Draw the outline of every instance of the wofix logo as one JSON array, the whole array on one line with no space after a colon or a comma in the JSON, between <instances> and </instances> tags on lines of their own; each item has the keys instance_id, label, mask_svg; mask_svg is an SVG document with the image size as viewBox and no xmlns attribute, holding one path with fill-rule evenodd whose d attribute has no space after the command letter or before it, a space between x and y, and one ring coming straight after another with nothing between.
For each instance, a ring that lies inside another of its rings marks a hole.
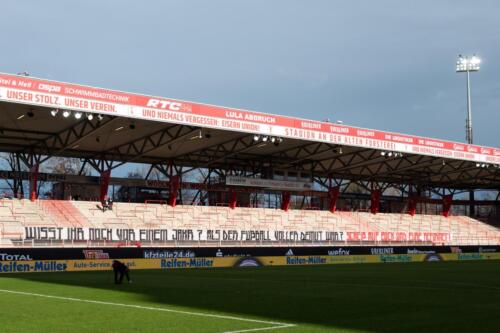
<instances>
[{"instance_id":1,"label":"wofix logo","mask_svg":"<svg viewBox=\"0 0 500 333\"><path fill-rule=\"evenodd\" d=\"M83 250L83 252L86 260L87 259L109 259L109 254L105 252L102 250Z\"/></svg>"},{"instance_id":2,"label":"wofix logo","mask_svg":"<svg viewBox=\"0 0 500 333\"><path fill-rule=\"evenodd\" d=\"M153 99L149 99L146 106L149 107L164 109L174 111L179 111L184 108L183 107L182 103L167 100Z\"/></svg>"},{"instance_id":3,"label":"wofix logo","mask_svg":"<svg viewBox=\"0 0 500 333\"><path fill-rule=\"evenodd\" d=\"M335 256L350 255L350 250L348 250L341 248L337 248L339 249L332 250L328 250L328 255L331 256Z\"/></svg>"}]
</instances>

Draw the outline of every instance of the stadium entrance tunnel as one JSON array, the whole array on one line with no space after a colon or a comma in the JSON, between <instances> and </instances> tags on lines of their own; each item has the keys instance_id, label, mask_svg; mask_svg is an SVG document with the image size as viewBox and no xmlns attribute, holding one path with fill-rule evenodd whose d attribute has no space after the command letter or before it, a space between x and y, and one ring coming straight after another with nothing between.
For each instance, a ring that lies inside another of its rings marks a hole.
<instances>
[{"instance_id":1,"label":"stadium entrance tunnel","mask_svg":"<svg viewBox=\"0 0 500 333\"><path fill-rule=\"evenodd\" d=\"M317 266L159 270L132 271L133 284L113 285L111 272L80 272L17 274L1 275L0 288L28 292L120 303L169 308L180 308L188 311L219 314L293 324L298 326L279 329L283 332L379 332L383 333L402 332L439 332L443 330L457 332L490 332L500 325L500 318L490 314L500 308L499 298L500 286L497 278L500 273L498 262L468 262L410 263Z\"/></svg>"}]
</instances>

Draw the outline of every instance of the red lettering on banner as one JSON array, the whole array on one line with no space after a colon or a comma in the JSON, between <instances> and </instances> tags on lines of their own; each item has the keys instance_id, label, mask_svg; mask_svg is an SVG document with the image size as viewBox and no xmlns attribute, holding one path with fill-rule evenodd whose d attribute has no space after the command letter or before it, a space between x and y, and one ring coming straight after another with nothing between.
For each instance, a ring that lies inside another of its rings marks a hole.
<instances>
[{"instance_id":1,"label":"red lettering on banner","mask_svg":"<svg viewBox=\"0 0 500 333\"><path fill-rule=\"evenodd\" d=\"M189 115L187 116L186 117L186 121L189 122L202 125L205 125L217 127L218 126L218 122L217 119L209 118L210 117L197 116Z\"/></svg>"},{"instance_id":2,"label":"red lettering on banner","mask_svg":"<svg viewBox=\"0 0 500 333\"><path fill-rule=\"evenodd\" d=\"M347 144L352 145L363 146L364 144L364 140L361 138L349 136L345 136L344 138L344 142Z\"/></svg>"},{"instance_id":3,"label":"red lettering on banner","mask_svg":"<svg viewBox=\"0 0 500 333\"><path fill-rule=\"evenodd\" d=\"M23 92L8 90L7 93L7 98L14 99L20 101L32 101L33 99L33 94L28 92Z\"/></svg>"},{"instance_id":4,"label":"red lettering on banner","mask_svg":"<svg viewBox=\"0 0 500 333\"><path fill-rule=\"evenodd\" d=\"M337 143L341 143L342 141L342 137L339 135L330 135L329 137L329 141L332 142Z\"/></svg>"},{"instance_id":5,"label":"red lettering on banner","mask_svg":"<svg viewBox=\"0 0 500 333\"><path fill-rule=\"evenodd\" d=\"M226 128L237 129L241 129L241 123L236 121L222 120L222 126Z\"/></svg>"},{"instance_id":6,"label":"red lettering on banner","mask_svg":"<svg viewBox=\"0 0 500 333\"><path fill-rule=\"evenodd\" d=\"M71 108L75 108L88 109L89 107L89 102L85 100L76 99L72 98L65 98L64 101L64 105Z\"/></svg>"},{"instance_id":7,"label":"red lettering on banner","mask_svg":"<svg viewBox=\"0 0 500 333\"><path fill-rule=\"evenodd\" d=\"M155 112L157 120L158 119L167 120L180 122L184 122L185 120L184 115L182 114L170 112L160 111L156 112ZM154 113L154 110L150 110L153 111Z\"/></svg>"},{"instance_id":8,"label":"red lettering on banner","mask_svg":"<svg viewBox=\"0 0 500 333\"><path fill-rule=\"evenodd\" d=\"M36 93L34 101L35 103L46 104L55 105L59 105L59 97L57 96L53 96L37 94Z\"/></svg>"},{"instance_id":9,"label":"red lettering on banner","mask_svg":"<svg viewBox=\"0 0 500 333\"><path fill-rule=\"evenodd\" d=\"M257 132L260 132L260 126L256 124L242 123L242 129L245 130Z\"/></svg>"},{"instance_id":10,"label":"red lettering on banner","mask_svg":"<svg viewBox=\"0 0 500 333\"><path fill-rule=\"evenodd\" d=\"M110 104L103 103L99 102L90 102L90 106L92 110L97 111L103 111L112 112L116 112L115 107L114 105Z\"/></svg>"},{"instance_id":11,"label":"red lettering on banner","mask_svg":"<svg viewBox=\"0 0 500 333\"><path fill-rule=\"evenodd\" d=\"M142 111L142 115L143 117L154 118L156 117L156 111L152 109L143 109Z\"/></svg>"}]
</instances>

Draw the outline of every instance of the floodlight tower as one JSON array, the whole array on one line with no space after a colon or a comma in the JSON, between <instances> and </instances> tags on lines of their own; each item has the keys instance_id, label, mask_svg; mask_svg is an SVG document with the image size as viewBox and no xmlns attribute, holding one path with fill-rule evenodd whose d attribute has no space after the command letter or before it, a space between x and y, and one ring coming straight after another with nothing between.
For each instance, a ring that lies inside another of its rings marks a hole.
<instances>
[{"instance_id":1,"label":"floodlight tower","mask_svg":"<svg viewBox=\"0 0 500 333\"><path fill-rule=\"evenodd\" d=\"M474 55L471 57L459 55L457 60L456 67L456 72L459 73L466 72L467 102L467 108L466 131L466 142L473 145L472 117L471 112L470 80L470 72L476 72L479 70L481 61L478 57Z\"/></svg>"}]
</instances>

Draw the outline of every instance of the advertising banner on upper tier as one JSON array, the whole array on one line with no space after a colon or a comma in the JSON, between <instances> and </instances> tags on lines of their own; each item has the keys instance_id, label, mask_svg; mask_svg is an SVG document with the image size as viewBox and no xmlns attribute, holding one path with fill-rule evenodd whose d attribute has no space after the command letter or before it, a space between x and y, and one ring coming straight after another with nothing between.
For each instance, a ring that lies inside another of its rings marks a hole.
<instances>
[{"instance_id":1,"label":"advertising banner on upper tier","mask_svg":"<svg viewBox=\"0 0 500 333\"><path fill-rule=\"evenodd\" d=\"M121 260L132 270L147 269L205 268L232 267L286 266L320 265L358 263L393 263L435 261L478 260L500 260L500 253L450 253L446 254L391 254L369 255L337 256L295 256L235 257L174 258L154 259L125 259ZM111 270L112 259L96 259L94 260L28 260L0 261L0 273L59 272L84 271L102 271Z\"/></svg>"},{"instance_id":2,"label":"advertising banner on upper tier","mask_svg":"<svg viewBox=\"0 0 500 333\"><path fill-rule=\"evenodd\" d=\"M279 189L283 190L298 191L306 191L313 190L313 182L297 181L291 181L279 180L265 179L245 177L236 176L232 176L228 175L226 178L226 185L240 186L257 187Z\"/></svg>"},{"instance_id":3,"label":"advertising banner on upper tier","mask_svg":"<svg viewBox=\"0 0 500 333\"><path fill-rule=\"evenodd\" d=\"M74 110L162 122L181 124L264 135L275 136L374 149L397 151L404 153L419 154L489 163L500 163L500 149L440 140L329 123L229 108L158 97L147 96L79 85L0 73L0 101L40 106L51 108Z\"/></svg>"},{"instance_id":4,"label":"advertising banner on upper tier","mask_svg":"<svg viewBox=\"0 0 500 333\"><path fill-rule=\"evenodd\" d=\"M145 259L194 258L213 257L217 258L232 257L249 257L312 256L345 257L359 255L406 255L421 254L426 255L450 253L476 253L487 254L500 253L500 246L375 246L306 246L284 247L253 247L156 247L88 248L0 248L0 261L58 260L60 259L71 260L85 259L89 260L100 259Z\"/></svg>"}]
</instances>

